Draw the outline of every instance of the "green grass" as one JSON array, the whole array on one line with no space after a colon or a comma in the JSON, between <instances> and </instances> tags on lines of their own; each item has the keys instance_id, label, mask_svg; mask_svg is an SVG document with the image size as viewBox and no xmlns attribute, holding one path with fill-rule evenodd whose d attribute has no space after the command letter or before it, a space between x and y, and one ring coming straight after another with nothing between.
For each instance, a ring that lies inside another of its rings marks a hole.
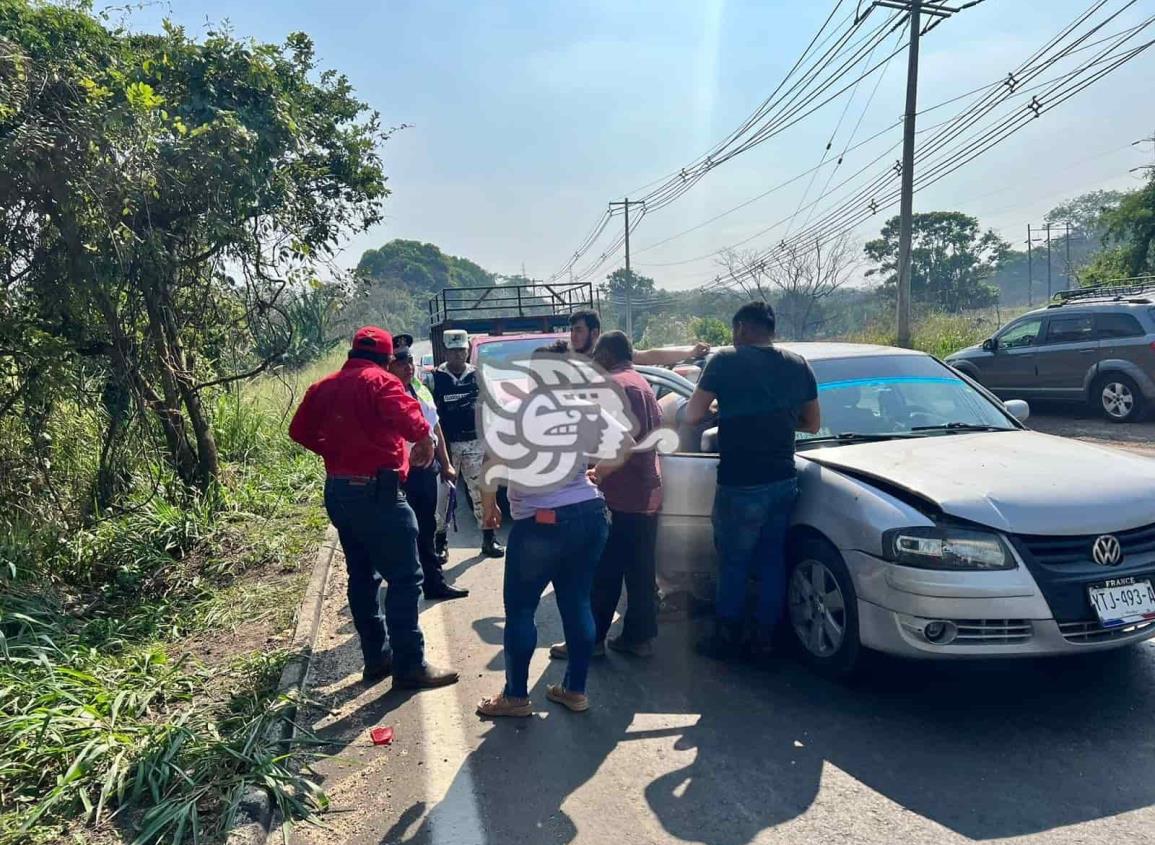
<instances>
[{"instance_id":1,"label":"green grass","mask_svg":"<svg viewBox=\"0 0 1155 845\"><path fill-rule=\"evenodd\" d=\"M979 344L994 333L998 328L1026 309L990 309L956 314L930 311L916 314L912 323L912 347L942 359L955 352L966 347ZM876 324L846 338L854 342L896 346L897 335L891 321L884 324Z\"/></svg>"},{"instance_id":2,"label":"green grass","mask_svg":"<svg viewBox=\"0 0 1155 845\"><path fill-rule=\"evenodd\" d=\"M131 464L131 505L120 515L85 521L81 502L95 472L100 414L79 404L58 408L47 424L55 465L0 482L0 499L34 503L0 516L0 845L58 841L67 833L82 840L88 831L134 843L219 841L240 798L253 784L267 789L287 817L309 817L326 802L295 756L287 756L273 738L293 710L275 691L288 652L268 646L265 633L285 641L326 521L320 505L319 463L289 442L285 432L289 413L310 380L334 365L336 357L288 380L271 377L213 398L213 420L224 467L220 487L201 497L178 489L145 447ZM201 642L217 642L227 651L234 631L242 650L199 660ZM28 439L10 439L2 449L30 449Z\"/></svg>"}]
</instances>

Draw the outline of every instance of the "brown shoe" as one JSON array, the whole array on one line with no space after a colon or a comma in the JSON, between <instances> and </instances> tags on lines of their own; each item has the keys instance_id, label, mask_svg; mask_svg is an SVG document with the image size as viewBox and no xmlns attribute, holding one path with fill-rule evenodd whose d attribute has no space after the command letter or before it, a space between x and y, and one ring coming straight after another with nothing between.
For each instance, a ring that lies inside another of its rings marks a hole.
<instances>
[{"instance_id":1,"label":"brown shoe","mask_svg":"<svg viewBox=\"0 0 1155 845\"><path fill-rule=\"evenodd\" d=\"M393 687L401 689L423 689L443 687L457 683L459 676L457 671L438 668L427 664L421 668L418 672L405 675L394 675Z\"/></svg>"},{"instance_id":2,"label":"brown shoe","mask_svg":"<svg viewBox=\"0 0 1155 845\"><path fill-rule=\"evenodd\" d=\"M547 698L564 706L574 712L586 712L590 706L587 694L573 692L566 689L560 684L547 686Z\"/></svg>"},{"instance_id":3,"label":"brown shoe","mask_svg":"<svg viewBox=\"0 0 1155 845\"><path fill-rule=\"evenodd\" d=\"M565 642L556 644L550 646L549 653L549 658L560 660L568 660L568 650ZM606 656L606 645L604 641L595 644L590 657L599 658Z\"/></svg>"},{"instance_id":4,"label":"brown shoe","mask_svg":"<svg viewBox=\"0 0 1155 845\"><path fill-rule=\"evenodd\" d=\"M530 717L533 713L533 707L531 702L528 698L522 699L507 697L503 693L496 696L481 699L477 706L476 711L478 715L495 718L500 717Z\"/></svg>"}]
</instances>

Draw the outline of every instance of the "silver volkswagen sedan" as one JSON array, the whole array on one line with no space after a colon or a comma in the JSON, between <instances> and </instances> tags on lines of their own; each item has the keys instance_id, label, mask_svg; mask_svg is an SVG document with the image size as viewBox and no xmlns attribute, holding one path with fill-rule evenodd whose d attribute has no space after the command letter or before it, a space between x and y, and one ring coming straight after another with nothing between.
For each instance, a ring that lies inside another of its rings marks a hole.
<instances>
[{"instance_id":1,"label":"silver volkswagen sedan","mask_svg":"<svg viewBox=\"0 0 1155 845\"><path fill-rule=\"evenodd\" d=\"M824 427L815 435L798 434L797 458L800 492L789 540L788 621L805 657L835 673L852 669L864 648L906 656L932 658L1062 655L1119 647L1155 637L1155 460L1027 430L1022 424L1029 412L1026 402L1001 402L982 387L925 353L849 343L781 344L809 360L817 378ZM697 591L709 588L716 565L710 516L715 488L717 429L707 424L694 429L678 423L681 450L661 457L665 496L658 538L659 579ZM693 383L669 370L641 367L673 422Z\"/></svg>"}]
</instances>

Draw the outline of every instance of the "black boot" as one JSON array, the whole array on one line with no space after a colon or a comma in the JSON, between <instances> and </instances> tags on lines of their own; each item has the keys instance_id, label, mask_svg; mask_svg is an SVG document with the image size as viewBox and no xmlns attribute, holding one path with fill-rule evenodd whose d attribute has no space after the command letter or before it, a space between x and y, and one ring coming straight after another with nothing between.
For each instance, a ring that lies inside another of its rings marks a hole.
<instances>
[{"instance_id":1,"label":"black boot","mask_svg":"<svg viewBox=\"0 0 1155 845\"><path fill-rule=\"evenodd\" d=\"M436 554L443 564L447 562L448 558L448 543L447 534L443 532L437 532L434 537L434 549Z\"/></svg>"},{"instance_id":2,"label":"black boot","mask_svg":"<svg viewBox=\"0 0 1155 845\"><path fill-rule=\"evenodd\" d=\"M701 655L719 660L730 661L739 659L744 656L744 644L743 627L741 623L718 620L714 624L714 629L712 633L697 643L696 650Z\"/></svg>"},{"instance_id":3,"label":"black boot","mask_svg":"<svg viewBox=\"0 0 1155 845\"><path fill-rule=\"evenodd\" d=\"M505 549L496 539L494 530L490 529L486 529L483 533L483 542L481 550L482 555L492 558L501 558L505 556Z\"/></svg>"}]
</instances>

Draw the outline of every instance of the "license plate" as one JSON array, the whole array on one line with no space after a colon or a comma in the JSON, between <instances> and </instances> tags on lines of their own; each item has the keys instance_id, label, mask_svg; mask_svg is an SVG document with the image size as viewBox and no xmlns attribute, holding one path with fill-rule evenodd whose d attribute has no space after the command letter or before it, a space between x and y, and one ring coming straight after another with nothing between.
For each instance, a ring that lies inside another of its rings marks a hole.
<instances>
[{"instance_id":1,"label":"license plate","mask_svg":"<svg viewBox=\"0 0 1155 845\"><path fill-rule=\"evenodd\" d=\"M1107 628L1138 622L1155 619L1155 590L1149 580L1119 579L1090 587L1089 597L1102 625Z\"/></svg>"}]
</instances>

